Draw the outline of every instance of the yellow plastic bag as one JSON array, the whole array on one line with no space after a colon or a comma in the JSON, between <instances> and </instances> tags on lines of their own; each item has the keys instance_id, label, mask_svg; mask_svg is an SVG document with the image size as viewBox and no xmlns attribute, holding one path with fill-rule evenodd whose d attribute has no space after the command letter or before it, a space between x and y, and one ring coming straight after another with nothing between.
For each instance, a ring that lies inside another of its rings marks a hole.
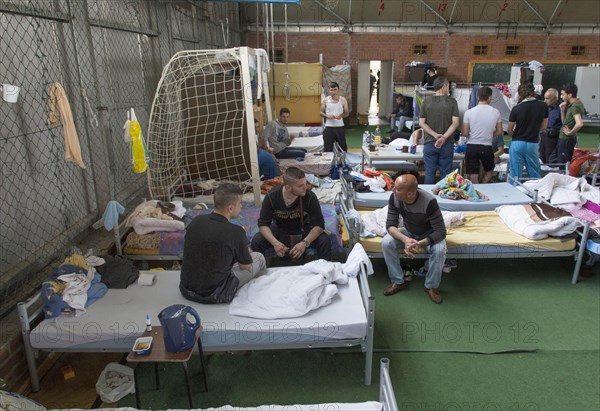
<instances>
[{"instance_id":1,"label":"yellow plastic bag","mask_svg":"<svg viewBox=\"0 0 600 411\"><path fill-rule=\"evenodd\" d=\"M131 138L131 147L133 162L133 172L138 173L142 173L147 170L146 153L140 124L137 119L134 110L131 108L131 117L129 121L129 134Z\"/></svg>"}]
</instances>

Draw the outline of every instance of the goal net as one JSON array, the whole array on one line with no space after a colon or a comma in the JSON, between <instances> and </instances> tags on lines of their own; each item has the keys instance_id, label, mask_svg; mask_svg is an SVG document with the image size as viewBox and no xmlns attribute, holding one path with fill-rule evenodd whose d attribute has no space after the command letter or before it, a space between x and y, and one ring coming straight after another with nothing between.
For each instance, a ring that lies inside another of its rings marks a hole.
<instances>
[{"instance_id":1,"label":"goal net","mask_svg":"<svg viewBox=\"0 0 600 411\"><path fill-rule=\"evenodd\" d=\"M252 86L244 82L244 71L249 79L248 62L240 54L240 49L183 51L176 54L165 67L155 95L151 111L147 139L149 164L148 181L151 198L168 200L183 187L208 179L242 182L259 181L256 153L256 140L253 124L249 124L247 111L252 112Z\"/></svg>"}]
</instances>

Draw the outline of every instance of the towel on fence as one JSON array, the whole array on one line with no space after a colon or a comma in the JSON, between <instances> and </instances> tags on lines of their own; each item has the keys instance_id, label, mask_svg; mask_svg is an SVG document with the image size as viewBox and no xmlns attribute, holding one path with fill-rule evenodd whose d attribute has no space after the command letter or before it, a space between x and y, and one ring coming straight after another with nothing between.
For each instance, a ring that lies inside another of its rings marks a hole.
<instances>
[{"instance_id":1,"label":"towel on fence","mask_svg":"<svg viewBox=\"0 0 600 411\"><path fill-rule=\"evenodd\" d=\"M484 194L475 189L470 180L466 179L458 173L458 169L449 174L437 183L432 190L434 195L439 195L440 197L454 200L458 200L462 199L475 202L486 201L490 199Z\"/></svg>"},{"instance_id":2,"label":"towel on fence","mask_svg":"<svg viewBox=\"0 0 600 411\"><path fill-rule=\"evenodd\" d=\"M51 128L63 127L65 150L65 160L76 163L82 168L86 168L82 158L80 144L75 126L71 109L65 92L60 83L56 82L49 85L48 94L48 123Z\"/></svg>"},{"instance_id":3,"label":"towel on fence","mask_svg":"<svg viewBox=\"0 0 600 411\"><path fill-rule=\"evenodd\" d=\"M114 226L118 225L119 215L123 214L125 208L118 202L113 200L108 202L103 215L104 225L105 229L108 231L112 230Z\"/></svg>"}]
</instances>

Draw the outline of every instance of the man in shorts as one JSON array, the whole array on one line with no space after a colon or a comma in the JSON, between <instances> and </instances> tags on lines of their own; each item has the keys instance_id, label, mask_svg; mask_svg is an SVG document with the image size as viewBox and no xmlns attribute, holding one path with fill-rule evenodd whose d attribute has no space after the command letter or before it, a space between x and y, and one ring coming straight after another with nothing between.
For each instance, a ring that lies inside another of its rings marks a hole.
<instances>
[{"instance_id":1,"label":"man in shorts","mask_svg":"<svg viewBox=\"0 0 600 411\"><path fill-rule=\"evenodd\" d=\"M495 136L502 135L502 125L500 112L490 105L492 94L491 88L487 87L480 87L478 95L478 105L466 111L463 120L463 128L462 132L463 136L468 138L465 159L466 174L472 183L479 183L479 177L480 167L483 167L484 173L481 183L487 183L491 182L495 165L494 152L492 145Z\"/></svg>"}]
</instances>

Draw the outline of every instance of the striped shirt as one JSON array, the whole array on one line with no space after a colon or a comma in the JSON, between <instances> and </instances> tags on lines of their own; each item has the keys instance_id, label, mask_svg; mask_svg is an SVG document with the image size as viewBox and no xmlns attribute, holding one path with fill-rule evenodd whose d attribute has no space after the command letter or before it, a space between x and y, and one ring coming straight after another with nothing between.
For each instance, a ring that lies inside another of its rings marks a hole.
<instances>
[{"instance_id":1,"label":"striped shirt","mask_svg":"<svg viewBox=\"0 0 600 411\"><path fill-rule=\"evenodd\" d=\"M390 227L398 227L400 223L400 216L402 217L405 229L417 240L428 238L429 244L432 245L446 238L446 230L441 212L435 197L430 193L417 188L417 198L415 202L411 204L398 201L392 192L388 204L388 211L386 223L386 230Z\"/></svg>"}]
</instances>

